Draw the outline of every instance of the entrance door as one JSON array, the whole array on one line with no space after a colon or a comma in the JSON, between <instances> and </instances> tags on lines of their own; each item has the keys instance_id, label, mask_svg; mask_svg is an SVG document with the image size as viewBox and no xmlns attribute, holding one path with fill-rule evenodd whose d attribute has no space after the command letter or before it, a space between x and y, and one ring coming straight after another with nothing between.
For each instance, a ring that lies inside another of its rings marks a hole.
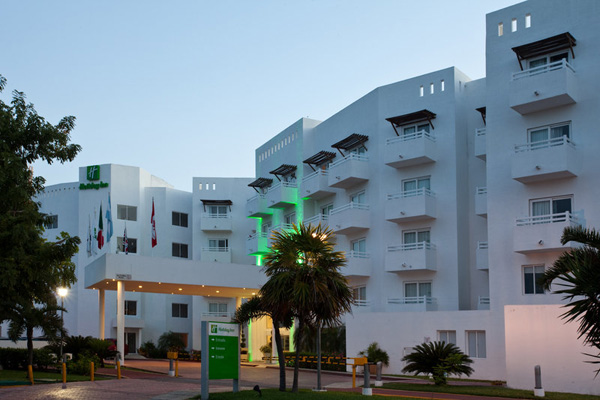
<instances>
[{"instance_id":1,"label":"entrance door","mask_svg":"<svg viewBox=\"0 0 600 400\"><path fill-rule=\"evenodd\" d=\"M129 353L137 353L136 333L134 332L125 332L125 343L126 343L128 347Z\"/></svg>"}]
</instances>

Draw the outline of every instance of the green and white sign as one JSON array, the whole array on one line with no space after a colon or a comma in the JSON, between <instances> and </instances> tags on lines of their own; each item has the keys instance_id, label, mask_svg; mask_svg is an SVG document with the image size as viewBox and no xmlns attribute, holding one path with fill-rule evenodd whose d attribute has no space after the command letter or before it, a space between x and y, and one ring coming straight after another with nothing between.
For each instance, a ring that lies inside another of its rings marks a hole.
<instances>
[{"instance_id":1,"label":"green and white sign","mask_svg":"<svg viewBox=\"0 0 600 400\"><path fill-rule=\"evenodd\" d=\"M100 181L100 165L94 165L92 166L87 166L86 173L86 179L93 182L84 183L80 183L79 188L81 190L88 190L92 189L97 190L108 187L109 185L108 183Z\"/></svg>"},{"instance_id":2,"label":"green and white sign","mask_svg":"<svg viewBox=\"0 0 600 400\"><path fill-rule=\"evenodd\" d=\"M95 181L100 179L100 166L98 165L95 165L91 166L87 166L87 180L91 181Z\"/></svg>"},{"instance_id":3,"label":"green and white sign","mask_svg":"<svg viewBox=\"0 0 600 400\"><path fill-rule=\"evenodd\" d=\"M208 339L209 371L209 379L239 379L239 327L237 323L214 322L208 322Z\"/></svg>"}]
</instances>

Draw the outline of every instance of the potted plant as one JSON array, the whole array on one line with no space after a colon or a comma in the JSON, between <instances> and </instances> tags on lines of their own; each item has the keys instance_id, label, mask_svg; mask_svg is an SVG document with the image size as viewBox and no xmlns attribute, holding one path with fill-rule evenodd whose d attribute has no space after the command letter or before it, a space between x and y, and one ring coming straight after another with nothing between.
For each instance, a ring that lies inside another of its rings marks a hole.
<instances>
[{"instance_id":1,"label":"potted plant","mask_svg":"<svg viewBox=\"0 0 600 400\"><path fill-rule=\"evenodd\" d=\"M241 361L248 361L248 350L246 344L246 337L244 333L244 332L241 333L240 342L240 357Z\"/></svg>"},{"instance_id":2,"label":"potted plant","mask_svg":"<svg viewBox=\"0 0 600 400\"><path fill-rule=\"evenodd\" d=\"M370 365L370 374L372 375L376 374L376 363L380 361L382 362L383 366L389 366L389 357L388 353L380 348L377 342L372 342L367 348L359 353L360 356L366 357L369 363L374 363L374 365Z\"/></svg>"},{"instance_id":3,"label":"potted plant","mask_svg":"<svg viewBox=\"0 0 600 400\"><path fill-rule=\"evenodd\" d=\"M261 346L259 350L263 353L263 359L268 360L270 360L272 351L272 348L270 344L266 344L262 346Z\"/></svg>"}]
</instances>

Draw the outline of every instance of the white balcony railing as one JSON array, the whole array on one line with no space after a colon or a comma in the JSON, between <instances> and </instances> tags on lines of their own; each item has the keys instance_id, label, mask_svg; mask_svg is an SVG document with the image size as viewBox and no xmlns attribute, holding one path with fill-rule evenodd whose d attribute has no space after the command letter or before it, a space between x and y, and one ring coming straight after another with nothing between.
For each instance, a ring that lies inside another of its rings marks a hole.
<instances>
[{"instance_id":1,"label":"white balcony railing","mask_svg":"<svg viewBox=\"0 0 600 400\"><path fill-rule=\"evenodd\" d=\"M314 216L309 218L304 219L303 223L306 225L310 224L314 225L318 225L320 223L327 223L328 219L328 215L320 214L318 214Z\"/></svg>"},{"instance_id":2,"label":"white balcony railing","mask_svg":"<svg viewBox=\"0 0 600 400\"><path fill-rule=\"evenodd\" d=\"M512 80L514 81L525 78L540 74L565 68L571 70L574 74L575 72L574 68L565 60L567 59L561 59L563 60L553 62L548 64L528 69L523 71L519 71L512 74Z\"/></svg>"},{"instance_id":3,"label":"white balcony railing","mask_svg":"<svg viewBox=\"0 0 600 400\"><path fill-rule=\"evenodd\" d=\"M476 187L476 195L483 195L487 194L487 187Z\"/></svg>"},{"instance_id":4,"label":"white balcony railing","mask_svg":"<svg viewBox=\"0 0 600 400\"><path fill-rule=\"evenodd\" d=\"M257 232L250 234L247 240L254 240L260 238L267 238L268 236L268 234L266 233L255 233Z\"/></svg>"},{"instance_id":5,"label":"white balcony railing","mask_svg":"<svg viewBox=\"0 0 600 400\"><path fill-rule=\"evenodd\" d=\"M420 189L416 189L402 192L394 194L389 194L387 195L387 199L389 200L412 197L423 196L435 197L435 193L430 190L426 188L418 188Z\"/></svg>"},{"instance_id":6,"label":"white balcony railing","mask_svg":"<svg viewBox=\"0 0 600 400\"><path fill-rule=\"evenodd\" d=\"M408 141L423 138L423 137L435 142L436 140L435 136L434 136L428 132L424 131L418 131L413 133L399 136L398 137L390 138L386 140L386 145L390 145L395 143Z\"/></svg>"},{"instance_id":7,"label":"white balcony railing","mask_svg":"<svg viewBox=\"0 0 600 400\"><path fill-rule=\"evenodd\" d=\"M515 153L520 153L532 151L565 145L570 147L574 149L576 145L566 136L562 136L562 137L541 141L519 145L515 145Z\"/></svg>"},{"instance_id":8,"label":"white balcony railing","mask_svg":"<svg viewBox=\"0 0 600 400\"><path fill-rule=\"evenodd\" d=\"M566 211L568 212L547 215L533 216L522 218L516 220L516 226L526 226L552 223L569 222L576 225L579 225L579 221L577 217L570 212Z\"/></svg>"},{"instance_id":9,"label":"white balcony railing","mask_svg":"<svg viewBox=\"0 0 600 400\"><path fill-rule=\"evenodd\" d=\"M204 252L211 252L226 253L230 252L230 248L226 247L203 247L202 250Z\"/></svg>"},{"instance_id":10,"label":"white balcony railing","mask_svg":"<svg viewBox=\"0 0 600 400\"><path fill-rule=\"evenodd\" d=\"M224 219L231 219L231 215L230 214L216 213L207 213L209 212L203 214L204 219L205 218Z\"/></svg>"},{"instance_id":11,"label":"white balcony railing","mask_svg":"<svg viewBox=\"0 0 600 400\"><path fill-rule=\"evenodd\" d=\"M268 192L273 192L283 187L284 188L297 188L297 183L295 182L279 182L269 187Z\"/></svg>"},{"instance_id":12,"label":"white balcony railing","mask_svg":"<svg viewBox=\"0 0 600 400\"><path fill-rule=\"evenodd\" d=\"M344 211L352 209L361 210L369 210L369 206L368 204L352 202L336 208L335 208L330 211L330 215L336 214Z\"/></svg>"},{"instance_id":13,"label":"white balcony railing","mask_svg":"<svg viewBox=\"0 0 600 400\"><path fill-rule=\"evenodd\" d=\"M200 315L204 318L210 317L212 318L216 317L223 318L233 318L235 313L231 312L202 312L202 315Z\"/></svg>"},{"instance_id":14,"label":"white balcony railing","mask_svg":"<svg viewBox=\"0 0 600 400\"><path fill-rule=\"evenodd\" d=\"M315 179L319 176L328 176L329 172L328 170L323 170L319 169L319 170L313 172L307 175L306 175L302 178L302 182L305 183L305 182L309 182Z\"/></svg>"},{"instance_id":15,"label":"white balcony railing","mask_svg":"<svg viewBox=\"0 0 600 400\"><path fill-rule=\"evenodd\" d=\"M409 243L400 245L392 246L387 246L387 252L409 251L416 250L435 250L436 246L429 242L418 242L414 243Z\"/></svg>"},{"instance_id":16,"label":"white balcony railing","mask_svg":"<svg viewBox=\"0 0 600 400\"><path fill-rule=\"evenodd\" d=\"M486 129L485 127L483 128L477 128L475 131L475 135L478 136L485 136L486 134Z\"/></svg>"},{"instance_id":17,"label":"white balcony railing","mask_svg":"<svg viewBox=\"0 0 600 400\"><path fill-rule=\"evenodd\" d=\"M486 241L478 241L477 244L477 249L482 250L487 250L488 248L488 242Z\"/></svg>"},{"instance_id":18,"label":"white balcony railing","mask_svg":"<svg viewBox=\"0 0 600 400\"><path fill-rule=\"evenodd\" d=\"M370 258L370 253L366 252L356 251L350 251L346 253L348 259L349 258L355 258L366 259Z\"/></svg>"},{"instance_id":19,"label":"white balcony railing","mask_svg":"<svg viewBox=\"0 0 600 400\"><path fill-rule=\"evenodd\" d=\"M428 296L417 296L413 297L387 298L388 304L436 304L438 299Z\"/></svg>"},{"instance_id":20,"label":"white balcony railing","mask_svg":"<svg viewBox=\"0 0 600 400\"><path fill-rule=\"evenodd\" d=\"M359 307L367 307L371 305L371 302L367 300L355 300L354 302L354 306Z\"/></svg>"},{"instance_id":21,"label":"white balcony railing","mask_svg":"<svg viewBox=\"0 0 600 400\"><path fill-rule=\"evenodd\" d=\"M290 230L293 229L293 224L289 223L283 223L273 227L271 230L274 231Z\"/></svg>"},{"instance_id":22,"label":"white balcony railing","mask_svg":"<svg viewBox=\"0 0 600 400\"><path fill-rule=\"evenodd\" d=\"M334 168L345 163L353 160L365 162L368 162L369 159L368 156L351 153L340 159L334 162L330 163L329 169Z\"/></svg>"}]
</instances>

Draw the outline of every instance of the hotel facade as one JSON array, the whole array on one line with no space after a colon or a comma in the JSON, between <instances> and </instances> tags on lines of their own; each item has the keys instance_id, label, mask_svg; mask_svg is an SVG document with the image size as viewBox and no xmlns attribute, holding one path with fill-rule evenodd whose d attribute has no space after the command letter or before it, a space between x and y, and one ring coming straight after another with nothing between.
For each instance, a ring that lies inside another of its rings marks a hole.
<instances>
[{"instance_id":1,"label":"hotel facade","mask_svg":"<svg viewBox=\"0 0 600 400\"><path fill-rule=\"evenodd\" d=\"M302 118L256 149L254 178L194 178L191 192L180 191L140 168L108 164L80 169L78 182L49 186L39 198L44 212L57 217L45 234L52 239L62 230L83 238L76 260L78 282L65 300L67 328L71 334L124 338L131 350L169 330L183 334L190 349L200 349L200 320L228 321L238 304L258 291L266 279L261 271L262 256L268 252L271 231L290 229L295 222L326 224L336 233L336 248L346 252L347 265L342 269L357 299L353 313L345 316L348 356L354 356L374 340L391 355L388 373L401 373L401 358L422 342L441 340L455 343L474 360L474 378L504 380L512 387L532 389L535 364L541 366L545 390L600 394L600 389L585 353L594 353L577 339L576 324L564 324L559 317L564 310L561 297L543 290L535 281L573 243L559 243L565 226L600 227L598 172L600 141L594 132L600 127L600 29L600 4L592 0L531 0L491 13L486 16L486 78L473 80L454 67L377 88L324 121ZM269 340L273 327L264 319L245 328L250 358L260 359L259 347ZM105 245L99 249L97 237L101 218ZM155 219L157 245L152 247L152 214Z\"/></svg>"}]
</instances>

